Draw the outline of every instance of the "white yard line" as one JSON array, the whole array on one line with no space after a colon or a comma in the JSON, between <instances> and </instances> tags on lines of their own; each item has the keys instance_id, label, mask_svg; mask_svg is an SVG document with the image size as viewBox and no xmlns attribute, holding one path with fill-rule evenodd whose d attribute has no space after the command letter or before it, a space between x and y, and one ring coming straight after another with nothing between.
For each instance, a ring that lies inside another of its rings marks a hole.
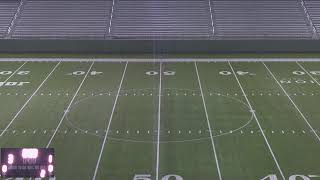
<instances>
[{"instance_id":1,"label":"white yard line","mask_svg":"<svg viewBox=\"0 0 320 180\"><path fill-rule=\"evenodd\" d=\"M27 61L25 62L19 67L17 67L19 68L15 70L3 83L5 83L13 76L27 63Z\"/></svg>"},{"instance_id":2,"label":"white yard line","mask_svg":"<svg viewBox=\"0 0 320 180\"><path fill-rule=\"evenodd\" d=\"M90 72L93 65L94 65L94 61L93 61L90 66L78 88L70 102L66 110L65 110L63 115L62 118L61 118L59 123L50 139L47 145L46 144L47 149L50 145L56 134L62 123L65 118L66 114L67 115L70 108L73 102L81 88L87 77Z\"/></svg>"},{"instance_id":3,"label":"white yard line","mask_svg":"<svg viewBox=\"0 0 320 180\"><path fill-rule=\"evenodd\" d=\"M280 173L283 180L285 180L285 177L276 157L271 147L260 123L257 117L254 109L253 109L251 104L238 78L230 62L228 62L229 65L238 84L247 102L251 112L253 115L260 130L262 134L266 144L271 154L278 169Z\"/></svg>"},{"instance_id":4,"label":"white yard line","mask_svg":"<svg viewBox=\"0 0 320 180\"><path fill-rule=\"evenodd\" d=\"M265 67L273 78L277 83L282 90L286 95L292 104L296 109L304 120L309 127L312 131L320 143L320 138L319 136L309 122L305 116L298 107L286 91L274 75L268 67L264 62L262 62Z\"/></svg>"},{"instance_id":5,"label":"white yard line","mask_svg":"<svg viewBox=\"0 0 320 180\"><path fill-rule=\"evenodd\" d=\"M307 71L297 60L296 62L300 67L300 68L304 70L315 83L316 81L316 85L317 83L320 87L320 83Z\"/></svg>"},{"instance_id":6,"label":"white yard line","mask_svg":"<svg viewBox=\"0 0 320 180\"><path fill-rule=\"evenodd\" d=\"M212 147L214 154L215 159L217 167L218 175L219 175L219 179L222 180L221 171L220 172L220 167L217 155L215 144L213 138L212 130L211 125L209 120L209 116L208 116L206 104L203 93L200 77L198 71L197 62L194 62L195 67L198 80L198 82L201 93L202 100L205 113L208 126L211 140Z\"/></svg>"},{"instance_id":7,"label":"white yard line","mask_svg":"<svg viewBox=\"0 0 320 180\"><path fill-rule=\"evenodd\" d=\"M157 149L156 166L156 180L159 180L159 172L160 150L160 134L161 118L161 101L162 85L162 63L160 62L159 79L159 83L158 100L158 116L157 133Z\"/></svg>"},{"instance_id":8,"label":"white yard line","mask_svg":"<svg viewBox=\"0 0 320 180\"><path fill-rule=\"evenodd\" d=\"M94 173L92 180L95 180L99 167L102 155L105 148L105 144L106 144L109 131L113 117L114 112L117 104L118 99L121 89L123 81L125 76L128 63L127 61L124 70L122 76L118 89L117 93L113 106L111 114L109 118L109 120L105 135L104 134L104 138L99 155L96 165Z\"/></svg>"},{"instance_id":9,"label":"white yard line","mask_svg":"<svg viewBox=\"0 0 320 180\"><path fill-rule=\"evenodd\" d=\"M10 122L2 132L0 135L0 137L3 136L3 135L6 131L11 125L19 115L22 111L28 104L33 97L39 90L43 85L56 69L59 65L62 62L58 62L52 70L42 82L39 86L29 98L25 103L15 115Z\"/></svg>"}]
</instances>

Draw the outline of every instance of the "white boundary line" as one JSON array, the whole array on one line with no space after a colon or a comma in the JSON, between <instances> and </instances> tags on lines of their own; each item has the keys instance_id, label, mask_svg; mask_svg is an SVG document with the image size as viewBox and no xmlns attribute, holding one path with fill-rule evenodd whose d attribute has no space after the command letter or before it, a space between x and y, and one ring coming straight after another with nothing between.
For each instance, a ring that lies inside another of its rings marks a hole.
<instances>
[{"instance_id":1,"label":"white boundary line","mask_svg":"<svg viewBox=\"0 0 320 180\"><path fill-rule=\"evenodd\" d=\"M215 161L216 161L217 169L219 177L220 180L222 180L221 171L220 172L220 167L217 155L215 144L213 138L212 130L207 111L206 103L204 97L202 87L200 78L197 65L197 62L194 62L195 67L198 80L199 87L201 92L201 94L203 105L205 112L207 122L208 126L211 139L212 148L214 153Z\"/></svg>"},{"instance_id":2,"label":"white boundary line","mask_svg":"<svg viewBox=\"0 0 320 180\"><path fill-rule=\"evenodd\" d=\"M93 61L90 66L86 74L83 79L74 95L67 108L64 112L64 113L61 119L60 120L60 121L55 130L48 143L46 146L48 148L50 145L55 136L63 121L66 115L67 115L70 108L74 100L81 88L87 77L91 70L91 69L95 62Z\"/></svg>"},{"instance_id":3,"label":"white boundary line","mask_svg":"<svg viewBox=\"0 0 320 180\"><path fill-rule=\"evenodd\" d=\"M27 62L28 61L25 62L17 69L2 83L6 83L11 77L17 73L17 71L19 71Z\"/></svg>"},{"instance_id":4,"label":"white boundary line","mask_svg":"<svg viewBox=\"0 0 320 180\"><path fill-rule=\"evenodd\" d=\"M264 62L262 62L265 67L273 78L277 83L282 90L286 95L292 104L296 109L304 120L309 127L312 131L320 143L320 138L319 136L311 125L307 119L295 103L292 99L288 94L281 84L279 82L271 71L268 67Z\"/></svg>"},{"instance_id":5,"label":"white boundary line","mask_svg":"<svg viewBox=\"0 0 320 180\"><path fill-rule=\"evenodd\" d=\"M242 86L232 66L230 62L228 62L229 65L238 84L244 96L253 115L260 130L271 154L278 169L283 180L286 180L284 175L279 164L271 147L260 123L256 115L255 110L253 110L252 106Z\"/></svg>"},{"instance_id":6,"label":"white boundary line","mask_svg":"<svg viewBox=\"0 0 320 180\"><path fill-rule=\"evenodd\" d=\"M158 106L158 113L157 136L157 149L156 166L156 180L159 180L159 170L160 154L160 134L161 118L161 101L162 85L162 63L160 62L159 79L159 83Z\"/></svg>"},{"instance_id":7,"label":"white boundary line","mask_svg":"<svg viewBox=\"0 0 320 180\"><path fill-rule=\"evenodd\" d=\"M103 142L101 148L100 152L96 165L94 173L92 180L95 180L99 167L101 159L107 139L108 133L111 126L111 121L112 123L113 116L117 103L118 99L121 89L123 81L125 76L128 63L127 61L126 64L124 68L122 76L118 89L117 93L113 106L111 114L109 118L108 126L107 127Z\"/></svg>"},{"instance_id":8,"label":"white boundary line","mask_svg":"<svg viewBox=\"0 0 320 180\"><path fill-rule=\"evenodd\" d=\"M125 61L134 62L196 62L194 61L201 62L235 62L263 62L261 61L268 62L294 62L298 61L309 62L320 62L320 58L265 58L212 58L201 58L194 56L196 57L190 58L151 58L153 57L147 58L124 58L111 58L89 58L97 62L127 62ZM42 62L62 61L63 62L88 62L88 58L0 58L0 62L3 61L7 62L20 61Z\"/></svg>"},{"instance_id":9,"label":"white boundary line","mask_svg":"<svg viewBox=\"0 0 320 180\"><path fill-rule=\"evenodd\" d=\"M0 135L0 137L3 136L3 135L6 131L11 125L22 111L27 105L33 97L39 90L51 75L54 72L61 62L58 62L52 70L42 82L39 86L29 98L20 109L15 115L10 122L2 132Z\"/></svg>"},{"instance_id":10,"label":"white boundary line","mask_svg":"<svg viewBox=\"0 0 320 180\"><path fill-rule=\"evenodd\" d=\"M317 83L320 87L320 83L307 71L297 60L296 62L300 67L302 69L307 73L312 80L316 82L316 85Z\"/></svg>"}]
</instances>

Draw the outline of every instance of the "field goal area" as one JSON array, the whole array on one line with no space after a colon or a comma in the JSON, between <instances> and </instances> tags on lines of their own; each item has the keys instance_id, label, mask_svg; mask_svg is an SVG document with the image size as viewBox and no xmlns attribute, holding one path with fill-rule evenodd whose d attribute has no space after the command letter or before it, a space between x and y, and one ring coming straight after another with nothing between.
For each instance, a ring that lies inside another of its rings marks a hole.
<instances>
[{"instance_id":1,"label":"field goal area","mask_svg":"<svg viewBox=\"0 0 320 180\"><path fill-rule=\"evenodd\" d=\"M96 59L21 59L0 59L0 147L51 147L55 149L56 158L55 171L57 180L227 180L320 180L320 59Z\"/></svg>"}]
</instances>

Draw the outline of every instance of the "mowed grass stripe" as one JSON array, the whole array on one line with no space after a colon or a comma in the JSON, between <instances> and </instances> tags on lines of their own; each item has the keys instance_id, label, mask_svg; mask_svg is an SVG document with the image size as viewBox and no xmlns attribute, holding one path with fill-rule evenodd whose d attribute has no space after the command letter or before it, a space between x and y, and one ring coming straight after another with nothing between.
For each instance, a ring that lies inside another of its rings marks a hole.
<instances>
[{"instance_id":1,"label":"mowed grass stripe","mask_svg":"<svg viewBox=\"0 0 320 180\"><path fill-rule=\"evenodd\" d=\"M243 75L239 75L239 79L242 83L243 87L249 92L260 92L259 94L248 97L251 101L253 107L255 107L257 117L258 117L273 150L276 155L278 160L281 165L284 175L286 178L296 175L302 175L306 176L313 175L317 175L320 171L315 167L319 167L319 158L313 155L320 150L319 143L315 141L314 134L308 130L310 129L287 97L261 62L257 63L233 63L234 71L243 71L256 74L252 76ZM274 63L274 67L281 65L281 63ZM268 95L271 92L275 95ZM268 174L270 175L275 174L275 172ZM267 94L265 95L260 95L260 93ZM287 68L289 67L285 66L283 67Z\"/></svg>"},{"instance_id":2,"label":"mowed grass stripe","mask_svg":"<svg viewBox=\"0 0 320 180\"><path fill-rule=\"evenodd\" d=\"M142 174L155 180L156 161L157 121L158 99L157 91L158 92L159 74L147 75L146 72L159 72L159 63L129 63L128 65L118 101L113 117L111 128L108 135L107 145L105 146L103 155L101 159L100 168L95 179L108 179L112 180L121 179L132 179ZM136 139L140 142L135 142Z\"/></svg>"},{"instance_id":3,"label":"mowed grass stripe","mask_svg":"<svg viewBox=\"0 0 320 180\"><path fill-rule=\"evenodd\" d=\"M199 74L201 76L204 95L206 98L206 102L209 116L214 118L212 119L215 129L214 134L214 138L218 152L218 156L220 160L220 165L222 173L222 177L225 179L259 179L271 173L277 173L280 179L280 173L266 144L258 126L246 101L228 63L222 62L217 63L211 62L198 63Z\"/></svg>"},{"instance_id":4,"label":"mowed grass stripe","mask_svg":"<svg viewBox=\"0 0 320 180\"><path fill-rule=\"evenodd\" d=\"M217 170L217 166L212 147L210 135L208 130L208 126L202 100L196 72L193 62L183 63L176 62L178 63L163 63L162 95L161 120L161 143L160 150L161 154L160 159L160 177L164 177L169 175L173 176L174 175L182 177L184 179L219 179L219 175Z\"/></svg>"}]
</instances>

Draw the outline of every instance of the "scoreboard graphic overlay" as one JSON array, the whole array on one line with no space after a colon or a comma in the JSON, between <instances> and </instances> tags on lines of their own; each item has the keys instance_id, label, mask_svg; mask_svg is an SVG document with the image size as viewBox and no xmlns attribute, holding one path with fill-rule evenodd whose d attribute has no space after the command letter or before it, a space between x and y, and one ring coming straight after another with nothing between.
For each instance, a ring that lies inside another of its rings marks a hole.
<instances>
[{"instance_id":1,"label":"scoreboard graphic overlay","mask_svg":"<svg viewBox=\"0 0 320 180\"><path fill-rule=\"evenodd\" d=\"M28 177L37 178L54 177L54 148L1 148L1 177L6 177L10 178L17 177Z\"/></svg>"}]
</instances>

